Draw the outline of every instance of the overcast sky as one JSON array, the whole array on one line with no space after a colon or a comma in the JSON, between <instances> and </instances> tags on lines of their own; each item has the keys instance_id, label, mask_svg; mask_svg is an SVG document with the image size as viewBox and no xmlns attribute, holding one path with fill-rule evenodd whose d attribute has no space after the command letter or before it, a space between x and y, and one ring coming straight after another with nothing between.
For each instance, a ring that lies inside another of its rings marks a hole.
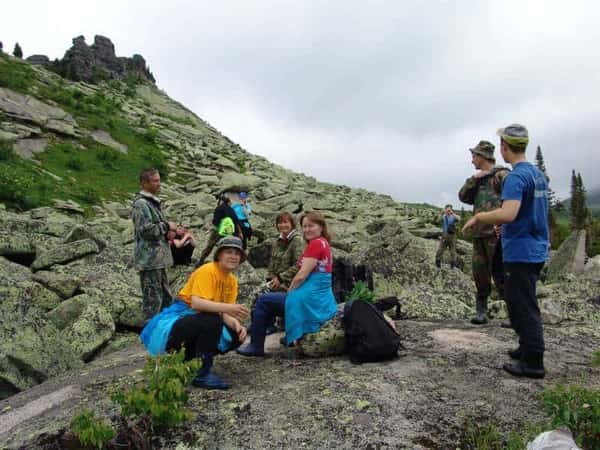
<instances>
[{"instance_id":1,"label":"overcast sky","mask_svg":"<svg viewBox=\"0 0 600 450\"><path fill-rule=\"evenodd\" d=\"M588 189L599 185L600 152L595 148L600 136L600 4L596 1L467 1L265 1L59 1L48 2L20 0L3 3L0 15L0 38L7 52L19 41L26 56L36 53L61 58L75 36L83 34L90 45L96 33L111 38L120 57L140 53L147 59L160 87L247 150L286 167L326 181L371 189L403 201L434 203L457 202L456 192L473 170L468 149L484 138L498 145L495 129L513 122L525 123L531 134L529 157L533 158L536 146L541 145L553 188L563 198L568 196L571 169L579 170Z\"/></svg>"}]
</instances>

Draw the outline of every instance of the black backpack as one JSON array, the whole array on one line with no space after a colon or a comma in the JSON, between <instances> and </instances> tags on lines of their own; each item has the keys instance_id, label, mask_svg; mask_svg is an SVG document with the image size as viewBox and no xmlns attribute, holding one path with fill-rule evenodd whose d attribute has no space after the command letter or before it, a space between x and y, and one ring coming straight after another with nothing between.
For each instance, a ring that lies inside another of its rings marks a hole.
<instances>
[{"instance_id":1,"label":"black backpack","mask_svg":"<svg viewBox=\"0 0 600 450\"><path fill-rule=\"evenodd\" d=\"M348 296L354 287L356 281L363 281L368 289L374 290L373 274L369 267L362 265L354 265L348 260L344 258L337 258L333 261L332 274L332 287L337 303L342 303L346 301Z\"/></svg>"},{"instance_id":2,"label":"black backpack","mask_svg":"<svg viewBox=\"0 0 600 450\"><path fill-rule=\"evenodd\" d=\"M397 357L399 349L403 348L398 334L383 316L382 312L374 305L364 301L357 300L345 304L343 322L345 334L346 348L352 363L357 364L387 360Z\"/></svg>"}]
</instances>

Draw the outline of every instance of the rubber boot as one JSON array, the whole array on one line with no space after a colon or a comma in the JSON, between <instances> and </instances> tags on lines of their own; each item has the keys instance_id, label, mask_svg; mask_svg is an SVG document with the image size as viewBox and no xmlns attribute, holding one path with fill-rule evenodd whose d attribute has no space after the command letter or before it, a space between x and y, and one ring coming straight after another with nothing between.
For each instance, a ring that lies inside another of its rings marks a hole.
<instances>
[{"instance_id":1,"label":"rubber boot","mask_svg":"<svg viewBox=\"0 0 600 450\"><path fill-rule=\"evenodd\" d=\"M519 361L512 363L505 363L502 368L513 376L540 379L545 377L545 371L543 363L543 353L535 352L537 353L528 353L522 354L521 358Z\"/></svg>"},{"instance_id":2,"label":"rubber boot","mask_svg":"<svg viewBox=\"0 0 600 450\"><path fill-rule=\"evenodd\" d=\"M201 355L202 362L202 366L199 370L196 376L192 381L192 386L208 389L215 389L226 390L231 386L227 382L215 374L211 372L214 356L212 353L206 353Z\"/></svg>"},{"instance_id":3,"label":"rubber boot","mask_svg":"<svg viewBox=\"0 0 600 450\"><path fill-rule=\"evenodd\" d=\"M471 323L479 325L487 323L488 319L487 318L487 297L478 296L476 299L476 316L471 319Z\"/></svg>"},{"instance_id":4,"label":"rubber boot","mask_svg":"<svg viewBox=\"0 0 600 450\"><path fill-rule=\"evenodd\" d=\"M509 351L508 354L510 358L516 360L520 360L522 356L522 352L520 347L516 347L518 348Z\"/></svg>"}]
</instances>

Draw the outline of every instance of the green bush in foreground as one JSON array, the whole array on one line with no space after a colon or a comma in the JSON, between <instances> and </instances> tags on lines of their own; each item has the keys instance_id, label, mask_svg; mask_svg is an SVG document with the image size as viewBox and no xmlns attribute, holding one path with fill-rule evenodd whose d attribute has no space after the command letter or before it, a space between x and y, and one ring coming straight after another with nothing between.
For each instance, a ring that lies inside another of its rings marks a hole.
<instances>
[{"instance_id":1,"label":"green bush in foreground","mask_svg":"<svg viewBox=\"0 0 600 450\"><path fill-rule=\"evenodd\" d=\"M168 355L150 358L144 368L144 382L134 388L113 395L112 399L121 406L121 414L126 417L133 417L143 421L148 419L153 426L160 425L174 426L183 422L192 417L192 413L185 407L189 397L186 388L201 364L197 359L184 363L184 350Z\"/></svg>"},{"instance_id":2,"label":"green bush in foreground","mask_svg":"<svg viewBox=\"0 0 600 450\"><path fill-rule=\"evenodd\" d=\"M578 386L564 386L560 384L552 388L546 389L541 396L546 410L552 419L550 426L554 428L564 426L570 429L578 445L586 449L600 449L600 390L586 388Z\"/></svg>"},{"instance_id":3,"label":"green bush in foreground","mask_svg":"<svg viewBox=\"0 0 600 450\"><path fill-rule=\"evenodd\" d=\"M84 446L93 446L94 448L101 449L105 447L109 440L113 438L115 434L115 430L104 422L96 418L93 412L85 409L84 411L72 419L70 426L72 431L77 437L80 443Z\"/></svg>"}]
</instances>

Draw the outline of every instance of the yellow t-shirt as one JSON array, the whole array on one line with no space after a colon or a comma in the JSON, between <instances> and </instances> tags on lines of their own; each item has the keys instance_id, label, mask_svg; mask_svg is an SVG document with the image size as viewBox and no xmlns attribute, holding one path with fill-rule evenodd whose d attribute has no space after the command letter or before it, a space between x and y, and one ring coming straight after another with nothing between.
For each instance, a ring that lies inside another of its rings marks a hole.
<instances>
[{"instance_id":1,"label":"yellow t-shirt","mask_svg":"<svg viewBox=\"0 0 600 450\"><path fill-rule=\"evenodd\" d=\"M231 273L225 273L220 270L217 262L212 262L203 265L193 272L182 289L178 293L179 298L191 306L191 297L195 296L203 299L220 303L227 303L231 304L236 303L238 290L238 285L237 278Z\"/></svg>"}]
</instances>

